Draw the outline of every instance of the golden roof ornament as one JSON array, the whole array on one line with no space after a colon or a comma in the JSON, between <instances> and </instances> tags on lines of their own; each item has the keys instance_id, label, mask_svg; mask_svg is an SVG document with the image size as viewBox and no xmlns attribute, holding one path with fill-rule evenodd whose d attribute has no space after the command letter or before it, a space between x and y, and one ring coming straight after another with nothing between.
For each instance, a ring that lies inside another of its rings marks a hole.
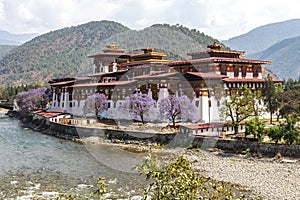
<instances>
[{"instance_id":1,"label":"golden roof ornament","mask_svg":"<svg viewBox=\"0 0 300 200\"><path fill-rule=\"evenodd\" d=\"M224 47L222 46L224 45L219 44L215 41L212 45L208 45L207 48L219 50Z\"/></svg>"}]
</instances>

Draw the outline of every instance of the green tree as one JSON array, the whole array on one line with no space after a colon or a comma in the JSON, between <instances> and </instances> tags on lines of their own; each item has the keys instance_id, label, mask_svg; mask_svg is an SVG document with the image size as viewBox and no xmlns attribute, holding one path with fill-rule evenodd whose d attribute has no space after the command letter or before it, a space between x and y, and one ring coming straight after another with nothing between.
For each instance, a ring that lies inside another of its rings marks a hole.
<instances>
[{"instance_id":1,"label":"green tree","mask_svg":"<svg viewBox=\"0 0 300 200\"><path fill-rule=\"evenodd\" d=\"M224 101L221 110L221 112L225 119L230 118L233 125L235 134L238 134L238 129L240 122L247 119L248 118L255 115L255 109L254 111L253 101L257 98L255 94L249 89L247 85L244 85L244 86L240 88L236 91L232 91L230 96L229 96L227 100Z\"/></svg>"},{"instance_id":2,"label":"green tree","mask_svg":"<svg viewBox=\"0 0 300 200\"><path fill-rule=\"evenodd\" d=\"M6 86L0 85L0 100L7 100L8 98L8 93L5 87Z\"/></svg>"},{"instance_id":3,"label":"green tree","mask_svg":"<svg viewBox=\"0 0 300 200\"><path fill-rule=\"evenodd\" d=\"M262 141L263 136L265 132L265 124L258 119L260 118L256 116L254 117L245 123L245 136L250 135L248 134L253 134L254 138L256 138L260 141Z\"/></svg>"},{"instance_id":4,"label":"green tree","mask_svg":"<svg viewBox=\"0 0 300 200\"><path fill-rule=\"evenodd\" d=\"M264 89L263 87L262 94L262 98L264 103L269 113L270 111L270 124L272 124L272 115L279 109L280 105L280 97L278 93L276 92L276 88L271 76L268 74L267 78L265 80Z\"/></svg>"},{"instance_id":5,"label":"green tree","mask_svg":"<svg viewBox=\"0 0 300 200\"><path fill-rule=\"evenodd\" d=\"M287 118L286 124L283 125L283 138L285 142L285 143L290 145L297 141L299 138L299 131L296 127L296 120L289 117L290 118Z\"/></svg>"},{"instance_id":6,"label":"green tree","mask_svg":"<svg viewBox=\"0 0 300 200\"><path fill-rule=\"evenodd\" d=\"M281 115L286 118L291 117L296 117L300 115L300 86L296 85L294 88L294 89L287 90L281 95L282 103L281 107L279 111L280 115Z\"/></svg>"},{"instance_id":7,"label":"green tree","mask_svg":"<svg viewBox=\"0 0 300 200\"><path fill-rule=\"evenodd\" d=\"M283 133L282 129L280 129L277 125L275 126L274 126L268 129L267 134L276 144L283 138Z\"/></svg>"}]
</instances>

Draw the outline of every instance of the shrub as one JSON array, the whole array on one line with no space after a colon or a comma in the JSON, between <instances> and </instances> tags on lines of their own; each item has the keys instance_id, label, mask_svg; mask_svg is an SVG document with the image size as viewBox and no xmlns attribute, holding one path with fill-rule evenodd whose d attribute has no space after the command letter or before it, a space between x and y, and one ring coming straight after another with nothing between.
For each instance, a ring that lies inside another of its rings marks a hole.
<instances>
[{"instance_id":1,"label":"shrub","mask_svg":"<svg viewBox=\"0 0 300 200\"><path fill-rule=\"evenodd\" d=\"M283 137L283 132L278 126L274 126L272 127L267 131L267 135L277 144Z\"/></svg>"},{"instance_id":2,"label":"shrub","mask_svg":"<svg viewBox=\"0 0 300 200\"><path fill-rule=\"evenodd\" d=\"M226 182L217 182L199 175L195 174L193 170L191 169L190 164L183 156L178 157L175 161L165 165L159 160L157 156L149 154L143 161L141 165L137 166L137 169L140 170L141 174L146 176L146 180L151 181L149 186L144 189L144 193L143 198L145 200L149 197L152 199L162 200L177 199L187 199L191 200L198 199L232 199L232 194Z\"/></svg>"},{"instance_id":3,"label":"shrub","mask_svg":"<svg viewBox=\"0 0 300 200\"><path fill-rule=\"evenodd\" d=\"M248 134L253 134L254 136L254 138L256 138L260 141L261 141L265 132L265 124L259 120L260 119L256 116L245 123L245 136L250 135Z\"/></svg>"}]
</instances>

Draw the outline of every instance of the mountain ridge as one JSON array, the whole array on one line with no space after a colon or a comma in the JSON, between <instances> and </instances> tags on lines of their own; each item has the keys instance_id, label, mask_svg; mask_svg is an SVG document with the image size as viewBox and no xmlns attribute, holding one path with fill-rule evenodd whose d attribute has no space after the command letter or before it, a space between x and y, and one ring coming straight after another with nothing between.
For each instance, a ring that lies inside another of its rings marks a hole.
<instances>
[{"instance_id":1,"label":"mountain ridge","mask_svg":"<svg viewBox=\"0 0 300 200\"><path fill-rule=\"evenodd\" d=\"M264 51L253 54L248 56L255 59L259 59L268 60L272 62L271 66L267 66L271 71L275 73L280 77L287 80L289 78L298 79L300 76L300 56L299 58L300 50L300 36L296 36L298 37L289 38L281 41L273 45Z\"/></svg>"},{"instance_id":2,"label":"mountain ridge","mask_svg":"<svg viewBox=\"0 0 300 200\"><path fill-rule=\"evenodd\" d=\"M38 36L38 34L37 33L23 34L14 34L7 31L1 30L0 31L0 45L20 45Z\"/></svg>"},{"instance_id":3,"label":"mountain ridge","mask_svg":"<svg viewBox=\"0 0 300 200\"><path fill-rule=\"evenodd\" d=\"M192 50L201 50L205 49L207 45L212 43L217 40L200 32L195 29L191 30L185 27L177 25L157 24L139 31L133 30L117 22L109 21L94 21L84 24L65 28L57 30L38 36L31 40L15 48L0 60L0 84L19 85L34 82L44 82L53 78L57 78L86 75L92 73L93 65L92 60L87 58L87 56L100 51L113 42L115 42L123 48L132 52L140 51L141 48L148 47L152 47L157 50L161 50L167 53L169 57L186 59L186 53Z\"/></svg>"},{"instance_id":4,"label":"mountain ridge","mask_svg":"<svg viewBox=\"0 0 300 200\"><path fill-rule=\"evenodd\" d=\"M238 36L236 36L227 40L222 41L223 43L233 49L239 49L247 52L245 54L252 54L257 52L262 51L268 48L274 44L282 40L298 36L300 35L300 19L292 19L284 21L272 23L257 27L246 33Z\"/></svg>"}]
</instances>

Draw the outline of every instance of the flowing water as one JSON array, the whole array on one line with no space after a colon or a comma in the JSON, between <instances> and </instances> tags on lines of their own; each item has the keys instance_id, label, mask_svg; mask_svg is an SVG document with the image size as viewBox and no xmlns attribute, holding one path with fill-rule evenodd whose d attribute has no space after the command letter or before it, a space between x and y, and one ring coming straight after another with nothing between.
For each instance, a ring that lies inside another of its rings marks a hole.
<instances>
[{"instance_id":1,"label":"flowing water","mask_svg":"<svg viewBox=\"0 0 300 200\"><path fill-rule=\"evenodd\" d=\"M112 187L118 191L123 191L123 195L134 195L142 186L144 178L139 176L137 173L123 172L106 166L93 157L84 145L60 139L46 135L24 128L18 120L6 117L4 113L0 113L0 199L31 199L35 196L35 199L48 199L47 195L53 195L57 193L79 193L88 187L87 193L95 189L95 184L99 176L105 177Z\"/></svg>"}]
</instances>

